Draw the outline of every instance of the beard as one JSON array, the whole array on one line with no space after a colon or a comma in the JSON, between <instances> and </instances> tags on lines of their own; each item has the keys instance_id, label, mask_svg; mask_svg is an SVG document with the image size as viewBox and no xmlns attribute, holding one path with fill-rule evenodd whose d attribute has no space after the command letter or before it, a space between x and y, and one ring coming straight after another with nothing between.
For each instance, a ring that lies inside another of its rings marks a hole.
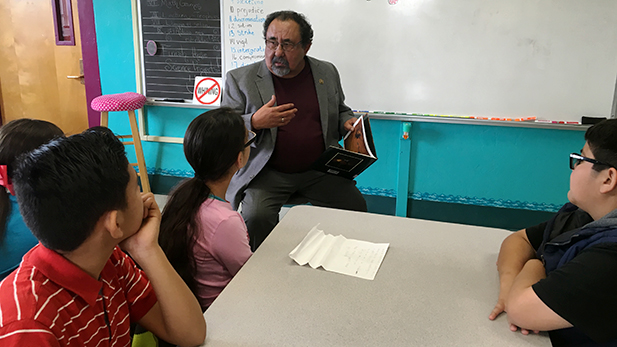
<instances>
[{"instance_id":1,"label":"beard","mask_svg":"<svg viewBox=\"0 0 617 347\"><path fill-rule=\"evenodd\" d=\"M278 57L274 56L271 61L271 66L272 72L276 75L280 77L282 77L290 73L290 69L288 61L283 57ZM276 63L283 64L283 66L276 66Z\"/></svg>"}]
</instances>

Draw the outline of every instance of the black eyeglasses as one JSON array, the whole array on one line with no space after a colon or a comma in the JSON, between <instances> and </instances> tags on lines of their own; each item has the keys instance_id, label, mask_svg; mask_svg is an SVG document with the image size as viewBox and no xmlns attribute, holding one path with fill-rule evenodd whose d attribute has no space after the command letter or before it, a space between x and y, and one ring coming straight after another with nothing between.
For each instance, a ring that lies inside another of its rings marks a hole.
<instances>
[{"instance_id":1,"label":"black eyeglasses","mask_svg":"<svg viewBox=\"0 0 617 347\"><path fill-rule=\"evenodd\" d=\"M246 143L244 145L245 148L249 146L255 141L256 137L256 133L250 130L248 130L248 134L247 135L248 139Z\"/></svg>"},{"instance_id":2,"label":"black eyeglasses","mask_svg":"<svg viewBox=\"0 0 617 347\"><path fill-rule=\"evenodd\" d=\"M290 52L294 50L301 42L296 43L288 42L284 42L280 43L276 40L266 39L265 42L267 48L271 50L276 51L279 46L280 45L283 51L286 52Z\"/></svg>"},{"instance_id":3,"label":"black eyeglasses","mask_svg":"<svg viewBox=\"0 0 617 347\"><path fill-rule=\"evenodd\" d=\"M571 153L569 156L569 161L570 169L573 170L577 166L584 161L591 162L589 163L600 165L611 167L615 167L613 165L607 164L596 160L591 158L588 158L576 153Z\"/></svg>"}]
</instances>

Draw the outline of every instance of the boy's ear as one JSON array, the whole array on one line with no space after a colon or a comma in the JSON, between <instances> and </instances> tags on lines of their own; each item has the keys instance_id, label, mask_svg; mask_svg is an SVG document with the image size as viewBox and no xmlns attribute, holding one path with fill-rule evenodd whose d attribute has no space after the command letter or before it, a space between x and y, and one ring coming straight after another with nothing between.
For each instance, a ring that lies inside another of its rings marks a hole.
<instances>
[{"instance_id":1,"label":"boy's ear","mask_svg":"<svg viewBox=\"0 0 617 347\"><path fill-rule=\"evenodd\" d=\"M600 188L600 192L604 194L614 192L612 193L617 194L617 169L610 167L605 171L604 180L601 187Z\"/></svg>"},{"instance_id":2,"label":"boy's ear","mask_svg":"<svg viewBox=\"0 0 617 347\"><path fill-rule=\"evenodd\" d=\"M101 218L101 221L104 227L112 238L121 240L123 236L123 232L119 226L119 218L123 218L118 212L118 210L107 211Z\"/></svg>"}]
</instances>

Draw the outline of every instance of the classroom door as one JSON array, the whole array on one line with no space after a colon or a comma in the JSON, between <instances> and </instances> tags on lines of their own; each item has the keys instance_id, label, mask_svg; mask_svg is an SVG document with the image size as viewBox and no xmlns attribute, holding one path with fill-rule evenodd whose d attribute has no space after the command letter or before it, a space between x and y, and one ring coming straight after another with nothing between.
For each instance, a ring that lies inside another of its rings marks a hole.
<instances>
[{"instance_id":1,"label":"classroom door","mask_svg":"<svg viewBox=\"0 0 617 347\"><path fill-rule=\"evenodd\" d=\"M51 0L1 0L0 5L0 98L3 124L15 119L24 118L44 119L58 125L66 134L78 133L88 128L87 107L83 77L79 23L77 11L77 0L72 0L72 21L74 29L75 45L56 45L54 14Z\"/></svg>"}]
</instances>

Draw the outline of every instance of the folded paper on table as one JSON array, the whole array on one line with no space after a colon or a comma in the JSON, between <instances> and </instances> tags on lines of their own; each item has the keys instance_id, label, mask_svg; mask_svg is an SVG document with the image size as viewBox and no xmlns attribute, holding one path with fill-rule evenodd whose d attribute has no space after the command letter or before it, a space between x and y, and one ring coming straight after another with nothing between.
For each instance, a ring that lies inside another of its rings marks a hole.
<instances>
[{"instance_id":1,"label":"folded paper on table","mask_svg":"<svg viewBox=\"0 0 617 347\"><path fill-rule=\"evenodd\" d=\"M329 271L361 278L366 279L373 280L384 258L390 243L373 243L359 240L347 239L343 235L334 236L330 234L326 234L321 230L317 229L319 224L310 230L301 243L290 252L289 256L300 265L305 265L308 263L314 270L320 266Z\"/></svg>"}]
</instances>

